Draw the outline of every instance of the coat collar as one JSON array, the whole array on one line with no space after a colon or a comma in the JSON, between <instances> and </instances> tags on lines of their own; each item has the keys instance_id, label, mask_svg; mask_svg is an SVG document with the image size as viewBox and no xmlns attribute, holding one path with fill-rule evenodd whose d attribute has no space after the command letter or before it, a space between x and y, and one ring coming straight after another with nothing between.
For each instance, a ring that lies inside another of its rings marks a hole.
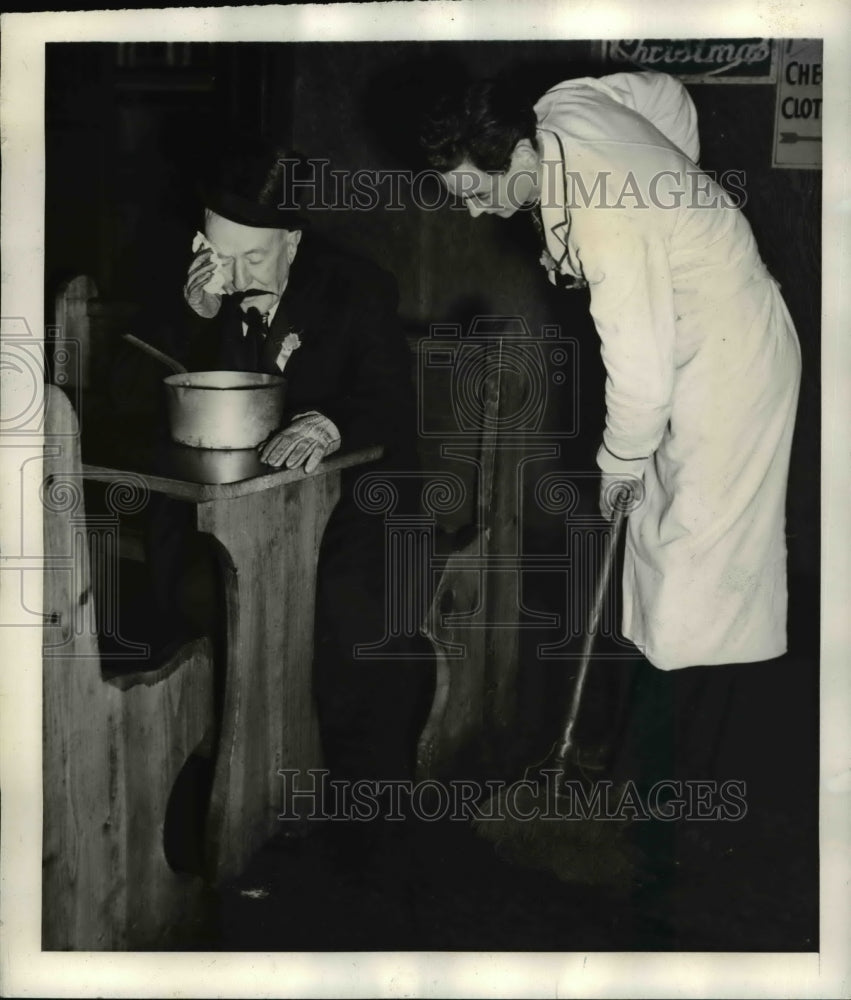
<instances>
[{"instance_id":1,"label":"coat collar","mask_svg":"<svg viewBox=\"0 0 851 1000\"><path fill-rule=\"evenodd\" d=\"M565 174L566 166L562 144L554 131L539 127L538 132L541 154L541 216L548 251L556 262L560 273L579 277L570 265L568 250L568 241L570 230L570 217L565 189Z\"/></svg>"},{"instance_id":2,"label":"coat collar","mask_svg":"<svg viewBox=\"0 0 851 1000\"><path fill-rule=\"evenodd\" d=\"M273 321L273 330L277 325L278 315L283 314L288 325L283 335L292 330L298 332L303 341L308 327L315 318L318 304L327 299L327 285L326 264L320 252L319 254L310 237L305 234L291 267L288 282L280 301L278 312Z\"/></svg>"}]
</instances>

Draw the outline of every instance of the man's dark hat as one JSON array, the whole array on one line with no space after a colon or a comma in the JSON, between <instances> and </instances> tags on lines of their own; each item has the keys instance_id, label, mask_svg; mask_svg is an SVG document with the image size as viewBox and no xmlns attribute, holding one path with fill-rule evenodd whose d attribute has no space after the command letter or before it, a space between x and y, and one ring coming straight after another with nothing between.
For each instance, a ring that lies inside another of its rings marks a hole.
<instances>
[{"instance_id":1,"label":"man's dark hat","mask_svg":"<svg viewBox=\"0 0 851 1000\"><path fill-rule=\"evenodd\" d=\"M295 199L300 158L287 150L253 136L236 136L221 144L206 157L199 186L199 194L204 206L219 215L236 223L252 227L301 230L310 225Z\"/></svg>"}]
</instances>

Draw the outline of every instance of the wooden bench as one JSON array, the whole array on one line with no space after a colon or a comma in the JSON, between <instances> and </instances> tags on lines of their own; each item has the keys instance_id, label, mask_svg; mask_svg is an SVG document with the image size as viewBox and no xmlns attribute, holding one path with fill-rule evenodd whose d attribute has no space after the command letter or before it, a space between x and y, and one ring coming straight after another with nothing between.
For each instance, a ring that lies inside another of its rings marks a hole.
<instances>
[{"instance_id":1,"label":"wooden bench","mask_svg":"<svg viewBox=\"0 0 851 1000\"><path fill-rule=\"evenodd\" d=\"M427 777L451 771L455 760L465 750L484 757L492 756L500 740L510 731L515 714L517 669L519 658L519 595L509 575L474 569L473 564L486 565L492 558L517 553L520 511L517 481L517 451L505 448L495 429L521 407L525 385L511 365L494 363L503 343L495 335L480 381L481 394L471 396L469 444L467 450L468 503L459 515L467 521L462 525L437 525L437 535L451 539L449 551L440 553L443 568L423 630L434 648L437 667L435 699L417 746L418 776ZM94 381L97 356L108 357L111 351L104 338L115 337L130 315L129 308L99 302L93 280L81 275L61 287L56 298L56 321L65 336L79 341L82 354L78 375L68 372L71 382L77 376L85 387ZM424 406L444 407L447 401L423 380L419 351L425 339L410 337L422 412ZM452 450L434 442L421 454L425 478L446 469ZM119 539L122 558L143 559L141 537L127 526ZM464 655L451 655L461 648Z\"/></svg>"},{"instance_id":2,"label":"wooden bench","mask_svg":"<svg viewBox=\"0 0 851 1000\"><path fill-rule=\"evenodd\" d=\"M450 533L449 551L443 554L443 567L423 629L434 649L436 661L436 686L432 708L417 745L417 776L422 780L452 773L462 755L481 762L499 758L501 742L509 735L516 715L516 685L520 652L519 641L520 596L516 587L516 575L495 572L497 557L518 555L520 544L520 499L517 474L517 448L508 447L498 431L520 407L525 385L515 369L501 362L502 342L497 335L480 358L480 372L470 371L476 390L468 395L469 434L464 446L441 444L420 454L425 474L447 467L447 459L462 457L469 471L467 521ZM420 409L439 403L437 398L428 399L430 389L419 352L426 341L409 339L415 358Z\"/></svg>"},{"instance_id":3,"label":"wooden bench","mask_svg":"<svg viewBox=\"0 0 851 1000\"><path fill-rule=\"evenodd\" d=\"M165 857L164 828L170 797L181 770L194 752L205 747L213 722L213 685L211 651L206 638L188 643L154 671L123 672L105 680L94 625L92 578L83 499L78 427L75 411L61 390L47 385L44 460L44 602L43 715L44 725L43 948L50 951L155 948L181 923L198 919L203 887L199 876L173 871Z\"/></svg>"}]
</instances>

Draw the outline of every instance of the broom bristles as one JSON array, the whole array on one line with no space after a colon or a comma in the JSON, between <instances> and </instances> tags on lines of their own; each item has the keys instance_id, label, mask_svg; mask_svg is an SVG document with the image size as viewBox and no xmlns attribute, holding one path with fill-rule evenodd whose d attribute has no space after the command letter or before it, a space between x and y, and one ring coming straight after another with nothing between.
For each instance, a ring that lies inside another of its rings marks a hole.
<instances>
[{"instance_id":1,"label":"broom bristles","mask_svg":"<svg viewBox=\"0 0 851 1000\"><path fill-rule=\"evenodd\" d=\"M472 825L476 833L494 844L497 855L503 859L522 866L551 871L562 881L623 887L648 880L649 876L641 853L628 837L629 820L579 815L564 806L569 802L563 796L553 795L552 789L533 788L525 784L499 793L480 806Z\"/></svg>"}]
</instances>

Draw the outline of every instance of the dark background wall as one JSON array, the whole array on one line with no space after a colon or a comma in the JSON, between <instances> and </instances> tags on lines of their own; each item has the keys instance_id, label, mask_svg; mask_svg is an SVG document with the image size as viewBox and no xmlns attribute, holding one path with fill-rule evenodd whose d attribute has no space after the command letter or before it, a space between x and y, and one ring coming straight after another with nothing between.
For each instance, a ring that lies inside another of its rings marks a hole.
<instances>
[{"instance_id":1,"label":"dark background wall","mask_svg":"<svg viewBox=\"0 0 851 1000\"><path fill-rule=\"evenodd\" d=\"M191 235L199 223L191 184L204 143L220 129L259 129L309 157L326 158L335 171L407 169L406 137L417 90L435 76L438 65L461 63L477 76L513 69L533 97L561 79L613 71L602 63L597 42L404 43L47 45L47 141L46 296L50 316L53 292L63 276L92 274L105 298L143 300L167 285L182 283ZM399 282L402 318L411 337L425 336L432 322L468 323L481 314L522 316L532 331L556 323L580 343L580 432L549 465L590 471L603 421L603 372L585 293L559 293L545 281L527 219L470 218L448 207L429 212L415 209L403 184L403 211L315 211L314 226L393 271ZM689 84L699 115L704 168L745 171L748 216L769 269L781 284L802 341L804 379L790 485L789 522L792 572L814 579L818 574L819 488L821 177L817 171L770 168L775 92L774 85ZM564 421L565 394L552 393L548 401L547 426ZM530 517L527 528L545 544L553 524Z\"/></svg>"}]
</instances>

